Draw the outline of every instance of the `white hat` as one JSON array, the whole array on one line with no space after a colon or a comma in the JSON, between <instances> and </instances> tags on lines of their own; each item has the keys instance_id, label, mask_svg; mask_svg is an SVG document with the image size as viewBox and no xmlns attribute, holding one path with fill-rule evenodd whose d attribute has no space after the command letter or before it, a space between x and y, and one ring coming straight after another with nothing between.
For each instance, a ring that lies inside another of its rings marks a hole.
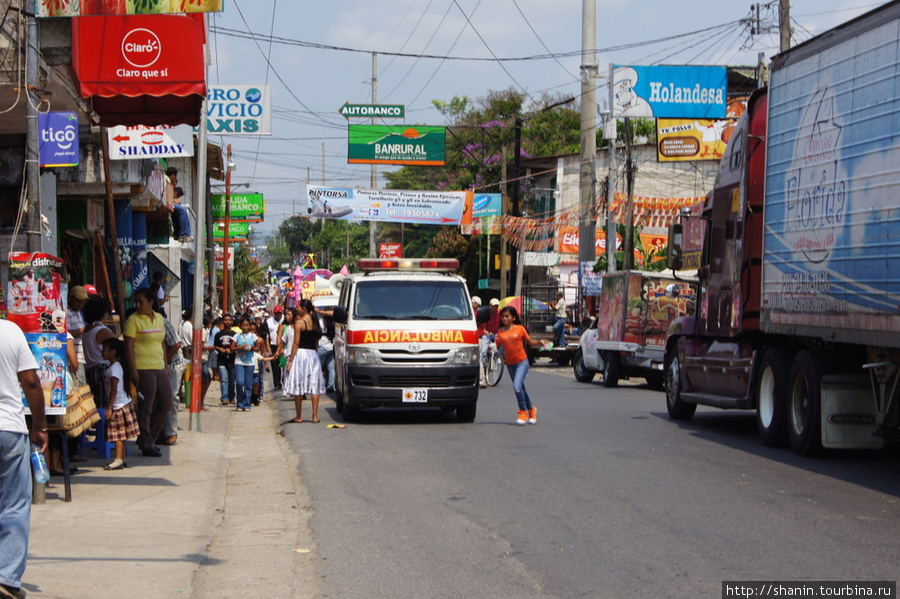
<instances>
[{"instance_id":1,"label":"white hat","mask_svg":"<svg viewBox=\"0 0 900 599\"><path fill-rule=\"evenodd\" d=\"M480 297L478 296L472 296L471 301L479 306L481 306L482 305L482 301Z\"/></svg>"},{"instance_id":2,"label":"white hat","mask_svg":"<svg viewBox=\"0 0 900 599\"><path fill-rule=\"evenodd\" d=\"M492 298L489 303L492 306L497 305L495 306L499 306L500 302L501 301L497 298Z\"/></svg>"}]
</instances>

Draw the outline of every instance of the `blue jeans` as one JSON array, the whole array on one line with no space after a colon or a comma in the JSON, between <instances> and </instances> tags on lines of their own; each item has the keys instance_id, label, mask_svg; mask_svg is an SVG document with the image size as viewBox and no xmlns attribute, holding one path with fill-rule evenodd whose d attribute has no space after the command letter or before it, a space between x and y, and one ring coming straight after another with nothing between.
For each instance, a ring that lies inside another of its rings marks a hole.
<instances>
[{"instance_id":1,"label":"blue jeans","mask_svg":"<svg viewBox=\"0 0 900 599\"><path fill-rule=\"evenodd\" d=\"M520 411L526 411L532 408L533 406L524 385L525 379L530 368L528 358L517 364L507 365L508 371L513 382L514 391Z\"/></svg>"},{"instance_id":2,"label":"blue jeans","mask_svg":"<svg viewBox=\"0 0 900 599\"><path fill-rule=\"evenodd\" d=\"M327 389L334 389L335 381L335 371L334 350L327 350L321 347L316 350L325 373L326 385Z\"/></svg>"},{"instance_id":3,"label":"blue jeans","mask_svg":"<svg viewBox=\"0 0 900 599\"><path fill-rule=\"evenodd\" d=\"M28 434L0 431L0 583L15 588L21 587L21 579L26 567L30 525L32 482Z\"/></svg>"},{"instance_id":4,"label":"blue jeans","mask_svg":"<svg viewBox=\"0 0 900 599\"><path fill-rule=\"evenodd\" d=\"M235 400L235 375L234 365L223 365L218 366L221 394L221 399L222 403L228 403Z\"/></svg>"},{"instance_id":5,"label":"blue jeans","mask_svg":"<svg viewBox=\"0 0 900 599\"><path fill-rule=\"evenodd\" d=\"M253 381L254 377L255 365L248 365L236 364L234 367L234 372L237 390L237 408L242 409L250 409L251 405L251 398Z\"/></svg>"},{"instance_id":6,"label":"blue jeans","mask_svg":"<svg viewBox=\"0 0 900 599\"><path fill-rule=\"evenodd\" d=\"M554 325L553 329L556 339L557 346L562 348L566 348L565 330L566 318L558 318Z\"/></svg>"},{"instance_id":7,"label":"blue jeans","mask_svg":"<svg viewBox=\"0 0 900 599\"><path fill-rule=\"evenodd\" d=\"M186 208L182 205L178 204L174 204L174 210L172 216L173 228L175 237L189 237L192 235L191 230L190 219Z\"/></svg>"}]
</instances>

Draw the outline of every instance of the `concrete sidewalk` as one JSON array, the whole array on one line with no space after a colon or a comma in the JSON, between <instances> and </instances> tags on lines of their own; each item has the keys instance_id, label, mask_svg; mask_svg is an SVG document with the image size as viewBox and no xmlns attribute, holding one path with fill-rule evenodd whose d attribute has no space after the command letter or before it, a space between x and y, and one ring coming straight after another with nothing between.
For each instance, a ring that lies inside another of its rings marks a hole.
<instances>
[{"instance_id":1,"label":"concrete sidewalk","mask_svg":"<svg viewBox=\"0 0 900 599\"><path fill-rule=\"evenodd\" d=\"M76 464L79 471L72 476L72 503L65 503L62 477L52 477L46 504L33 506L28 564L22 584L29 596L46 599L118 599L135 594L145 599L182 597L200 599L262 596L306 599L318 596L313 562L315 553L307 522L312 509L299 479L297 459L282 437L275 398L270 390L261 406L244 413L218 404L218 389L214 383L207 397L210 410L200 414L202 432L188 431L189 415L183 408L179 415L178 444L162 448L163 458L142 457L133 442L129 444L128 469L104 472L106 460L88 452L89 461Z\"/></svg>"}]
</instances>

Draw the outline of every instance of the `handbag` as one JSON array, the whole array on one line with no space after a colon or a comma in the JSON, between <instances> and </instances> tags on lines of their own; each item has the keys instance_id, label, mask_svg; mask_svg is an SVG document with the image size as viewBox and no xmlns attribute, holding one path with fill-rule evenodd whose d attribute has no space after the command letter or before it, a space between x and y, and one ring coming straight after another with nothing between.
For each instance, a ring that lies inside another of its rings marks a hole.
<instances>
[{"instance_id":1,"label":"handbag","mask_svg":"<svg viewBox=\"0 0 900 599\"><path fill-rule=\"evenodd\" d=\"M66 431L66 435L70 437L78 437L89 428L101 420L92 394L89 386L85 385L74 391L67 399L67 408L65 413L62 417L62 423Z\"/></svg>"},{"instance_id":2,"label":"handbag","mask_svg":"<svg viewBox=\"0 0 900 599\"><path fill-rule=\"evenodd\" d=\"M279 358L278 360L278 364L279 368L283 369L285 368L287 359L285 355L282 354Z\"/></svg>"}]
</instances>

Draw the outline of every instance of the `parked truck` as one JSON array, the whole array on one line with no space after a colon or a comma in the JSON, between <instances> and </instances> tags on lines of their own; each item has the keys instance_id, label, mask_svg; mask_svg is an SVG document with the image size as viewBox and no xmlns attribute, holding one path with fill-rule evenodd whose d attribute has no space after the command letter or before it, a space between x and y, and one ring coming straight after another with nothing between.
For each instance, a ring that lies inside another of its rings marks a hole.
<instances>
[{"instance_id":1,"label":"parked truck","mask_svg":"<svg viewBox=\"0 0 900 599\"><path fill-rule=\"evenodd\" d=\"M662 389L664 380L664 363L667 335L670 324L678 318L693 314L697 302L693 283L685 280L678 281L670 274L627 270L603 275L597 317L587 330L583 332L573 362L573 373L579 382L590 382L597 372L602 372L604 387L616 387L619 381L633 376L645 378L650 387Z\"/></svg>"},{"instance_id":2,"label":"parked truck","mask_svg":"<svg viewBox=\"0 0 900 599\"><path fill-rule=\"evenodd\" d=\"M666 346L666 403L671 419L691 419L698 404L756 411L758 427L765 444L789 444L799 455L813 455L825 448L878 448L898 436L898 395L900 391L900 110L900 2L892 2L776 56L771 64L768 88L755 91L722 159L716 185L696 215L685 215L669 229L670 267L699 269L698 313L674 322Z\"/></svg>"}]
</instances>

